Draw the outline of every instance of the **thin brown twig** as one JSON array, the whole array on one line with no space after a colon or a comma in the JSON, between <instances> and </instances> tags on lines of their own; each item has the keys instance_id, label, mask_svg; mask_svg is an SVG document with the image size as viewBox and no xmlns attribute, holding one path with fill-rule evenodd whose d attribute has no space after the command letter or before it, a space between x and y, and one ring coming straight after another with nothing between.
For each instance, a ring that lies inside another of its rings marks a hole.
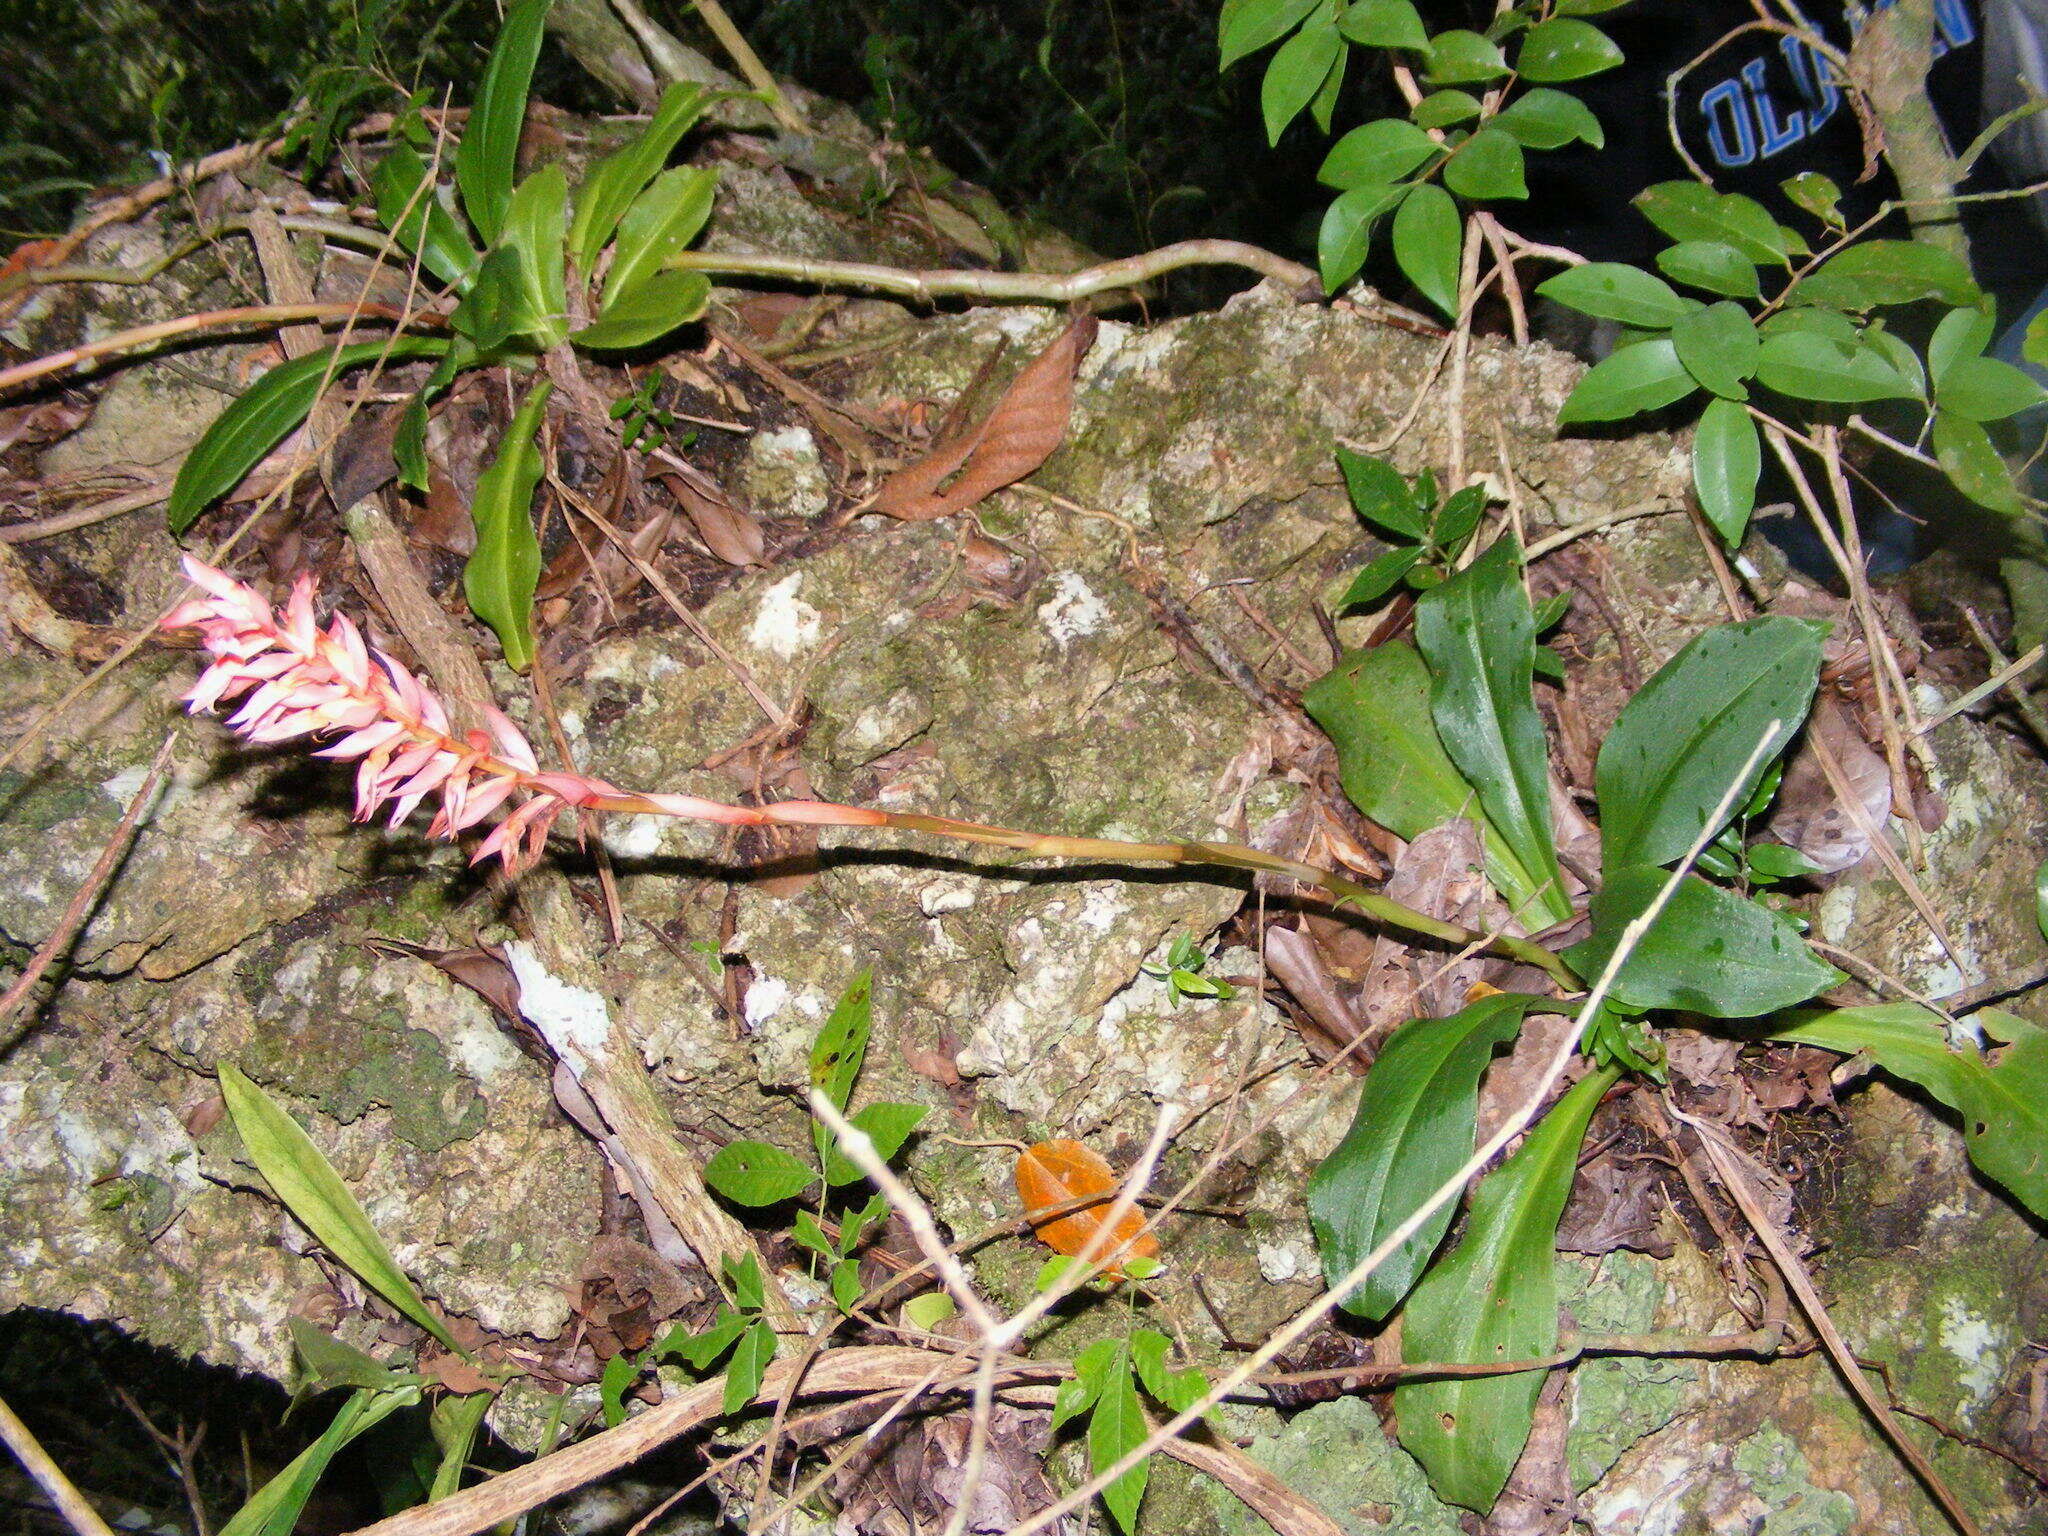
<instances>
[{"instance_id":1,"label":"thin brown twig","mask_svg":"<svg viewBox=\"0 0 2048 1536\"><path fill-rule=\"evenodd\" d=\"M125 855L135 831L153 798L176 741L176 730L167 733L141 785L86 878L67 905L56 926L0 1000L0 1031L9 1031L0 1038L0 1049L11 1044L20 1032L9 1029L16 1014L42 976L59 955L67 951Z\"/></svg>"}]
</instances>

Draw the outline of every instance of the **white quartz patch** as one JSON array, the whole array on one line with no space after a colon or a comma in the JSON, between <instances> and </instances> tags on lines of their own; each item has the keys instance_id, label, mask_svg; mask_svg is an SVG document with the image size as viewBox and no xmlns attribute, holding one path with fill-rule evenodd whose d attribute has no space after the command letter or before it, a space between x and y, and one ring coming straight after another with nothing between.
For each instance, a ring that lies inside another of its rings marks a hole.
<instances>
[{"instance_id":1,"label":"white quartz patch","mask_svg":"<svg viewBox=\"0 0 2048 1536\"><path fill-rule=\"evenodd\" d=\"M804 577L802 573L793 573L770 586L763 595L754 620L748 631L748 643L757 650L787 659L816 644L822 632L822 617L818 610L796 596Z\"/></svg>"},{"instance_id":2,"label":"white quartz patch","mask_svg":"<svg viewBox=\"0 0 2048 1536\"><path fill-rule=\"evenodd\" d=\"M609 1012L602 996L593 990L564 981L550 973L526 941L514 940L504 946L505 955L520 985L520 1013L537 1028L558 1057L579 1077L603 1054L610 1032Z\"/></svg>"},{"instance_id":3,"label":"white quartz patch","mask_svg":"<svg viewBox=\"0 0 2048 1536\"><path fill-rule=\"evenodd\" d=\"M1052 577L1053 595L1035 611L1039 620L1058 646L1065 648L1075 640L1096 634L1107 626L1110 616L1107 606L1077 571L1062 571Z\"/></svg>"}]
</instances>

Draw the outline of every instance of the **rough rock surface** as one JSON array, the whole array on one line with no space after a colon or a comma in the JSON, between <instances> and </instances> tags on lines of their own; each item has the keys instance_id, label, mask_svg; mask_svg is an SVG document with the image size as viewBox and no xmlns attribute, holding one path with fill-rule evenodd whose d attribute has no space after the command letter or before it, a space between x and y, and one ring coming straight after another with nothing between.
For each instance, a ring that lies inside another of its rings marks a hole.
<instances>
[{"instance_id":1,"label":"rough rock surface","mask_svg":"<svg viewBox=\"0 0 2048 1536\"><path fill-rule=\"evenodd\" d=\"M480 1001L432 968L364 940L456 946L505 936L498 899L446 849L347 823L345 779L287 755L239 753L203 722L181 726L175 773L37 1030L0 1058L0 1304L73 1309L205 1358L286 1375L285 1315L334 1282L207 1114L215 1064L233 1060L304 1120L427 1294L494 1330L553 1335L601 1206L599 1159ZM1314 617L1374 549L1345 505L1329 449L1390 437L1420 387L1439 391L1391 452L1407 468L1447 460L1447 406L1431 340L1260 290L1213 314L1142 328L1108 323L1081 372L1070 439L1034 483L979 508L980 532L1015 557L1008 586L977 581L958 526L868 523L721 590L702 617L771 697L810 705L800 760L821 795L1066 833L1135 838L1257 837L1296 794L1269 770L1276 720L1164 634L1134 571L1163 583L1219 645L1284 672L1284 649L1327 657ZM1313 1075L1294 1034L1257 995L1176 1006L1144 967L1180 932L1206 940L1244 897L1236 880L1024 865L903 837L829 838L814 879L741 891L724 954L751 967L744 1017L732 1018L649 926L677 919L681 894L732 852L702 827L620 819L604 831L629 922L605 960L612 996L693 1146L748 1134L800 1145L806 1048L834 998L860 968L876 971L878 1036L860 1095L933 1104L931 1130L1027 1139L1082 1133L1114 1156L1141 1143L1159 1106L1207 1107L1168 1157L1172 1177L1255 1124L1221 1169L1239 1227L1194 1216L1167 1233L1174 1268L1197 1274L1240 1336L1257 1336L1317 1289L1300 1186L1349 1118L1353 1088ZM1603 1533L1927 1531L1932 1511L1813 1361L1757 1365L1611 1360L1577 1371L1568 1462L1587 1518ZM1905 1399L1979 1436L2011 1410L2021 1350L2048 1310L2039 1234L1969 1177L1957 1136L1921 1105L1876 1087L1859 1093L1822 1282L1858 1347L1892 1362ZM2048 800L2039 766L1962 720L1933 738L1948 817L1923 878L1959 939L1960 969L1928 944L1889 877L1852 876L1819 904L1818 930L1934 993L2038 954L2028 894ZM0 784L0 934L16 957L40 941L115 823L165 728L188 658L134 662ZM562 721L583 765L625 785L731 796L736 780L707 767L763 724L750 698L694 640L667 625L600 641L561 689ZM1477 347L1465 389L1466 453L1542 529L1679 493L1684 461L1667 437L1553 441L1549 424L1577 369L1556 352ZM1360 1401L1340 1401L1293 1417L1246 1414L1255 1457L1319 1498L1347 1531L1438 1533L1462 1528ZM1610 529L1588 544L1644 672L1720 611L1690 528L1661 518ZM855 399L952 398L991 362L997 387L1061 322L1018 308L940 317L858 367ZM1737 1327L1713 1270L1682 1240L1676 1258L1572 1263L1579 1326L1623 1332ZM944 1218L964 1232L1011 1214L1007 1156L925 1137L909 1166ZM137 518L82 539L70 558L123 592L132 624L170 587L170 547L158 527ZM721 243L834 255L869 253L764 171ZM1990 1530L2020 1532L2028 1516L2003 1464L1941 1439L1933 1450ZM1158 1531L1247 1530L1242 1508L1162 1471L1147 1517ZM9 740L78 674L27 652L1 661ZM757 447L752 494L810 515L814 464L791 440ZM1015 1301L1039 1255L1013 1243L980 1271ZM696 904L680 909L686 941L721 939ZM1614 668L1617 649L1588 624L1588 666ZM139 372L136 409L173 409ZM1213 968L1246 975L1256 957L1229 952ZM128 437L68 450L113 457ZM1784 578L1759 554L1766 596Z\"/></svg>"}]
</instances>

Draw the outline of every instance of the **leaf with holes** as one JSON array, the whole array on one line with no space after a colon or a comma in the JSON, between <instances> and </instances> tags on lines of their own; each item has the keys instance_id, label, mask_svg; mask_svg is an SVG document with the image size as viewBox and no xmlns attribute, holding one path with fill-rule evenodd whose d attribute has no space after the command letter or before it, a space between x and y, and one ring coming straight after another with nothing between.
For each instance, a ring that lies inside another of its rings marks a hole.
<instances>
[{"instance_id":1,"label":"leaf with holes","mask_svg":"<svg viewBox=\"0 0 2048 1536\"><path fill-rule=\"evenodd\" d=\"M1570 1191L1578 1154L1592 1110L1619 1074L1610 1066L1584 1078L1537 1123L1514 1155L1477 1185L1463 1238L1450 1255L1423 1277L1403 1312L1401 1349L1404 1360L1486 1365L1543 1357L1557 1347L1559 1298L1554 1253L1557 1227ZM1397 1388L1394 1401L1401 1444L1422 1463L1440 1498L1482 1512L1491 1508L1527 1442L1546 1371L1416 1382Z\"/></svg>"},{"instance_id":2,"label":"leaf with holes","mask_svg":"<svg viewBox=\"0 0 2048 1536\"><path fill-rule=\"evenodd\" d=\"M1449 1017L1412 1020L1391 1034L1369 1070L1348 1134L1308 1179L1306 1202L1327 1283L1334 1286L1418 1208L1470 1155L1475 1141L1477 1089L1496 1047L1514 1038L1527 1011L1543 1001L1533 996L1495 993ZM1386 1318L1414 1286L1450 1224L1455 1211L1448 1203L1401 1245L1340 1304L1349 1313L1375 1322Z\"/></svg>"}]
</instances>

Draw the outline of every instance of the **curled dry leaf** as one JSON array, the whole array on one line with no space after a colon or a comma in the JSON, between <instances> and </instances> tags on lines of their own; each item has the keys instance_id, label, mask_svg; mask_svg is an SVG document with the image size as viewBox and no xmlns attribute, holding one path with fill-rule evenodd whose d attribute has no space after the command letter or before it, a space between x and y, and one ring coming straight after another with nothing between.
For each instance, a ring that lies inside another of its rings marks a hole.
<instances>
[{"instance_id":1,"label":"curled dry leaf","mask_svg":"<svg viewBox=\"0 0 2048 1536\"><path fill-rule=\"evenodd\" d=\"M1843 871L1863 861L1871 852L1872 840L1865 828L1882 828L1891 814L1892 788L1888 765L1855 726L1847 709L1824 693L1814 704L1805 740L1784 773L1769 826L1770 834L1809 857L1825 874ZM1830 751L1848 786L1861 802L1864 816L1859 818L1837 797L1817 757L1816 742Z\"/></svg>"},{"instance_id":2,"label":"curled dry leaf","mask_svg":"<svg viewBox=\"0 0 2048 1536\"><path fill-rule=\"evenodd\" d=\"M1015 1172L1016 1187L1027 1214L1051 1210L1078 1199L1100 1196L1102 1202L1035 1225L1035 1235L1060 1255L1079 1256L1096 1235L1111 1211L1119 1181L1113 1169L1098 1153L1077 1140L1057 1139L1032 1145L1019 1156ZM1154 1235L1144 1229L1144 1215L1134 1205L1120 1216L1109 1240L1099 1243L1095 1259L1106 1262L1105 1274L1121 1279L1121 1263L1127 1259L1156 1257L1160 1248Z\"/></svg>"},{"instance_id":3,"label":"curled dry leaf","mask_svg":"<svg viewBox=\"0 0 2048 1536\"><path fill-rule=\"evenodd\" d=\"M927 520L955 513L1036 471L1062 442L1071 415L1074 373L1095 338L1098 324L1092 315L1080 315L1020 373L982 421L935 446L925 458L889 476L873 499L871 509L908 521Z\"/></svg>"},{"instance_id":4,"label":"curled dry leaf","mask_svg":"<svg viewBox=\"0 0 2048 1536\"><path fill-rule=\"evenodd\" d=\"M714 557L728 564L741 567L762 564L765 553L765 539L760 523L753 515L704 494L680 475L668 474L661 477L683 508L704 545Z\"/></svg>"}]
</instances>

